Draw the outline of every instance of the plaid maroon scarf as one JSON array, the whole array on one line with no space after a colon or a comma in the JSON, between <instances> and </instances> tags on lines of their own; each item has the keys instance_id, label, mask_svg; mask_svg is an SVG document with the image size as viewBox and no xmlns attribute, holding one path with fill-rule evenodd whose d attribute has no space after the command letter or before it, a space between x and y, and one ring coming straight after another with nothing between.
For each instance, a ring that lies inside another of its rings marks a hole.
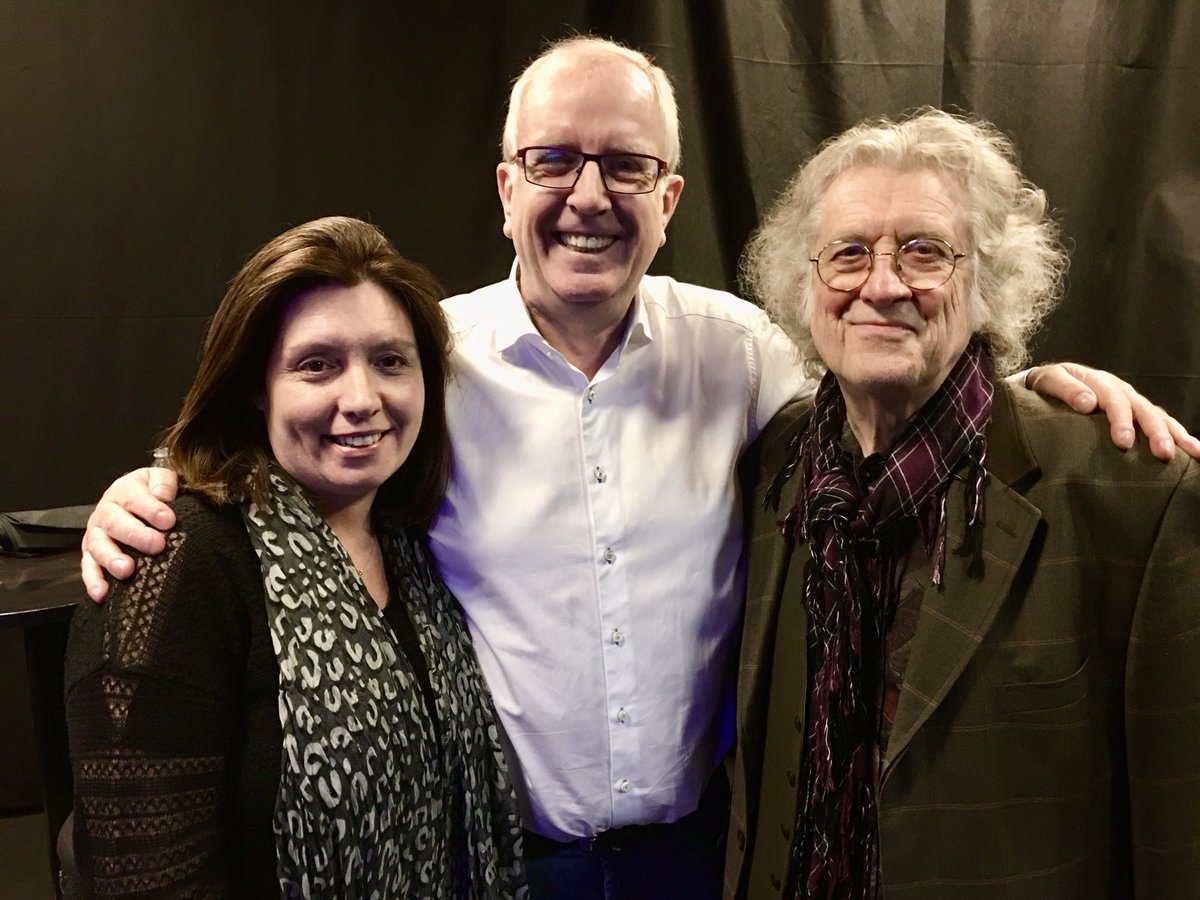
<instances>
[{"instance_id":1,"label":"plaid maroon scarf","mask_svg":"<svg viewBox=\"0 0 1200 900\"><path fill-rule=\"evenodd\" d=\"M853 900L880 895L878 828L876 792L885 642L897 604L902 562L918 529L933 563L932 581L939 585L945 556L945 502L952 473L965 464L973 470L973 490L968 491L968 534L977 538L982 525L985 436L992 408L992 358L983 342L973 340L942 385L918 412L887 456L872 455L858 468L840 445L847 412L836 378L828 372L817 391L813 418L796 443L798 451L776 481L774 497L798 464L802 470L797 499L782 522L784 535L811 544L811 559L805 570L804 591L809 617L809 645L815 656L808 706L804 763L806 786L794 840L789 892L802 899Z\"/></svg>"}]
</instances>

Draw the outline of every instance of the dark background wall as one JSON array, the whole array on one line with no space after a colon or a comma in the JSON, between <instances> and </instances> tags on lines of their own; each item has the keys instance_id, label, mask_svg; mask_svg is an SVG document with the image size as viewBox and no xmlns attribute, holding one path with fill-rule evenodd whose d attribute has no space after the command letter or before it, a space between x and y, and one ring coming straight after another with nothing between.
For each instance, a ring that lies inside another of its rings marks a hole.
<instances>
[{"instance_id":1,"label":"dark background wall","mask_svg":"<svg viewBox=\"0 0 1200 900\"><path fill-rule=\"evenodd\" d=\"M678 84L684 131L685 197L654 270L717 287L734 287L738 253L757 218L798 162L824 138L864 117L928 103L978 112L1016 138L1027 174L1048 191L1075 249L1069 294L1037 345L1038 358L1072 358L1116 370L1200 431L1200 38L1194 0L1011 2L904 0L866 4L764 0L383 3L181 0L0 0L0 436L0 510L90 502L116 473L140 464L157 431L171 422L194 366L199 338L227 280L250 251L289 225L327 213L359 215L378 223L404 252L430 266L455 291L504 277L511 261L493 188L500 127L509 82L543 42L573 29L614 35L654 54Z\"/></svg>"}]
</instances>

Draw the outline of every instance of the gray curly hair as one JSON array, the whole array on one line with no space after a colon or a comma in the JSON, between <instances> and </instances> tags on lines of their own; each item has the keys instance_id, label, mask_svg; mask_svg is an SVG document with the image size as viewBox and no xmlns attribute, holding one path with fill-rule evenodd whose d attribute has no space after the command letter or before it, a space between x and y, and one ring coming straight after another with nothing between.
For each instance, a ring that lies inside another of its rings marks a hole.
<instances>
[{"instance_id":1,"label":"gray curly hair","mask_svg":"<svg viewBox=\"0 0 1200 900\"><path fill-rule=\"evenodd\" d=\"M976 266L969 290L972 332L986 340L994 357L998 376L1018 370L1028 359L1027 342L1059 299L1068 260L1056 224L1049 218L1045 193L1024 178L1017 167L1014 145L991 124L924 107L895 122L884 117L862 123L830 139L799 169L746 247L740 268L744 293L758 301L796 343L805 374L820 378L826 367L818 355L807 323L812 294L814 242L821 217L823 197L834 180L852 167L877 166L895 170L923 169L933 172L952 190L956 188L964 210Z\"/></svg>"}]
</instances>

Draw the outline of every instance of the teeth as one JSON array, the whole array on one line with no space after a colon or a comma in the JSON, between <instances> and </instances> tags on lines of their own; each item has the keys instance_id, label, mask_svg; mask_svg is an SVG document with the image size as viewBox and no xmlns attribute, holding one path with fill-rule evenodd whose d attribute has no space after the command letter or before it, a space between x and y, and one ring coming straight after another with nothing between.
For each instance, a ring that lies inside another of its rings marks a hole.
<instances>
[{"instance_id":1,"label":"teeth","mask_svg":"<svg viewBox=\"0 0 1200 900\"><path fill-rule=\"evenodd\" d=\"M559 237L563 244L574 249L593 251L605 249L615 243L616 238L612 236L590 235L584 235L561 233Z\"/></svg>"},{"instance_id":2,"label":"teeth","mask_svg":"<svg viewBox=\"0 0 1200 900\"><path fill-rule=\"evenodd\" d=\"M378 442L382 438L382 434L377 433L370 435L356 435L332 436L333 442L343 446L356 447L363 447L371 445Z\"/></svg>"}]
</instances>

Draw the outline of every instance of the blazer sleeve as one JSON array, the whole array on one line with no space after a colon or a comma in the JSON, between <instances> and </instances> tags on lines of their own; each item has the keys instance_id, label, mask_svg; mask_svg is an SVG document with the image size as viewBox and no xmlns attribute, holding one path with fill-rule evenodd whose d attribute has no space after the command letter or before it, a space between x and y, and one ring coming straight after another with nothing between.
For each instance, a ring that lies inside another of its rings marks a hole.
<instances>
[{"instance_id":1,"label":"blazer sleeve","mask_svg":"<svg viewBox=\"0 0 1200 900\"><path fill-rule=\"evenodd\" d=\"M1146 567L1133 618L1127 654L1125 716L1135 897L1200 897L1200 465L1189 460L1168 504Z\"/></svg>"},{"instance_id":2,"label":"blazer sleeve","mask_svg":"<svg viewBox=\"0 0 1200 900\"><path fill-rule=\"evenodd\" d=\"M258 573L247 570L245 553L253 554L239 519L184 496L175 506L178 522L162 555L140 558L133 579L114 584L106 605L82 605L71 624L64 685L74 783L74 843L85 896L148 898L227 895L222 822L231 733L249 641L245 581Z\"/></svg>"}]
</instances>

